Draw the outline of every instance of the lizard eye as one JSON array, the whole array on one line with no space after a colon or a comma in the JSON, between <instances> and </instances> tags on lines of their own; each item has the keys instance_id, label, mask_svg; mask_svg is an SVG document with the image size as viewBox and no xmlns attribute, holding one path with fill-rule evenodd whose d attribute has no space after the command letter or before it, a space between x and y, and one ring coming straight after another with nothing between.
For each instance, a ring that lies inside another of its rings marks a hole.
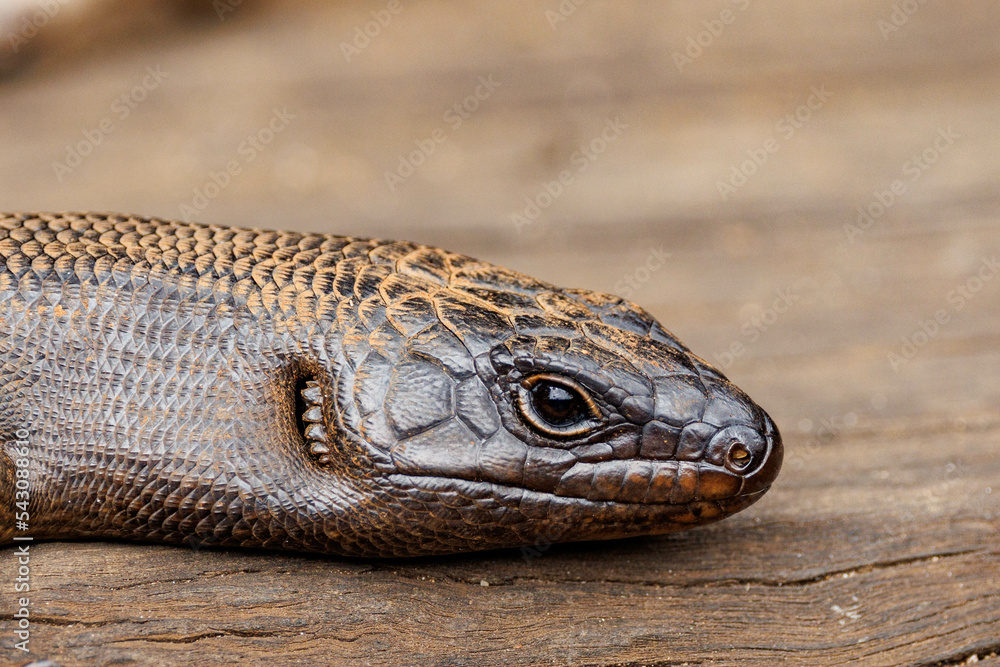
<instances>
[{"instance_id":1,"label":"lizard eye","mask_svg":"<svg viewBox=\"0 0 1000 667\"><path fill-rule=\"evenodd\" d=\"M522 381L519 387L517 404L522 417L528 424L545 435L560 437L576 436L590 431L600 424L601 412L585 389L573 380L558 375L542 373L529 376Z\"/></svg>"}]
</instances>

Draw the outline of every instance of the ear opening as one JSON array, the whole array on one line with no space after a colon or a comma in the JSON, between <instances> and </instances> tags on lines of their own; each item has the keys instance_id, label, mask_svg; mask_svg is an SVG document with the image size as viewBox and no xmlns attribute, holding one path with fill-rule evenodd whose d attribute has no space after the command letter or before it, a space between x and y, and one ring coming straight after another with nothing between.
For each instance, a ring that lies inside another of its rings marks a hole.
<instances>
[{"instance_id":1,"label":"ear opening","mask_svg":"<svg viewBox=\"0 0 1000 667\"><path fill-rule=\"evenodd\" d=\"M295 420L298 431L305 438L306 423L304 417L306 412L310 407L303 393L311 388L312 384L316 382L316 378L313 374L306 372L300 372L296 378L294 385L293 393L295 404Z\"/></svg>"},{"instance_id":2,"label":"ear opening","mask_svg":"<svg viewBox=\"0 0 1000 667\"><path fill-rule=\"evenodd\" d=\"M317 372L307 368L302 368L297 375L294 385L294 399L296 423L311 459L322 465L327 465L331 463L328 435L325 423L325 408L323 390Z\"/></svg>"}]
</instances>

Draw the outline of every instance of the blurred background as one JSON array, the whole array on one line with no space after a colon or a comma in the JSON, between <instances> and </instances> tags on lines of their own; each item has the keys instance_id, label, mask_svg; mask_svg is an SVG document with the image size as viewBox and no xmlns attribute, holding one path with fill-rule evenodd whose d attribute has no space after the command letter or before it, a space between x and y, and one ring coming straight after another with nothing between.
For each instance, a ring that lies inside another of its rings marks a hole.
<instances>
[{"instance_id":1,"label":"blurred background","mask_svg":"<svg viewBox=\"0 0 1000 667\"><path fill-rule=\"evenodd\" d=\"M429 1L189 0L174 2L90 0L6 0L0 14L0 209L114 211L223 224L410 239L471 254L554 282L621 294L643 305L699 354L719 366L773 414L787 436L791 467L809 468L809 452L857 429L897 423L912 428L993 423L1000 417L1000 269L995 262L1000 246L1000 14L995 1L928 2L917 0L855 2L764 0L599 2L579 0L448 2Z\"/></svg>"},{"instance_id":2,"label":"blurred background","mask_svg":"<svg viewBox=\"0 0 1000 667\"><path fill-rule=\"evenodd\" d=\"M784 434L787 464L774 488L755 506L715 526L661 538L559 548L531 561L517 552L378 566L283 557L88 544L32 546L39 623L32 646L63 664L250 663L267 654L277 661L409 664L432 655L452 665L463 655L483 664L664 664L663 659L718 664L970 664L998 652L1000 403L1000 7L995 0L809 0L632 1L232 0L0 0L0 210L97 210L233 225L407 239L447 247L564 285L617 293L644 306L697 353L718 366L772 415Z\"/></svg>"}]
</instances>

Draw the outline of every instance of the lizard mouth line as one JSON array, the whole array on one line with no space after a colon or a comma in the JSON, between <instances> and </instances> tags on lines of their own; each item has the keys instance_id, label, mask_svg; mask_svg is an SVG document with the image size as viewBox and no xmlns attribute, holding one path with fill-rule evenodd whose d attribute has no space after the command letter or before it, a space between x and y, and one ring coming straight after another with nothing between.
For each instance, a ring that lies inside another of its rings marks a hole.
<instances>
[{"instance_id":1,"label":"lizard mouth line","mask_svg":"<svg viewBox=\"0 0 1000 667\"><path fill-rule=\"evenodd\" d=\"M706 461L652 460L641 458L586 462L578 460L567 464L531 467L523 465L509 469L488 459L478 465L450 465L435 460L413 461L400 457L395 460L396 469L388 472L416 479L422 478L462 480L464 484L495 484L498 488L523 489L565 498L574 498L596 502L615 502L628 505L687 505L693 502L728 500L757 490L756 484L748 489L745 478Z\"/></svg>"},{"instance_id":2,"label":"lizard mouth line","mask_svg":"<svg viewBox=\"0 0 1000 667\"><path fill-rule=\"evenodd\" d=\"M740 494L725 498L713 499L696 498L681 502L647 502L597 499L574 495L565 495L549 491L542 491L483 480L470 480L454 477L392 473L387 478L399 488L419 487L423 490L438 493L457 492L460 484L462 493L473 492L472 500L493 499L500 504L519 504L525 500L540 501L555 500L578 503L585 508L595 509L610 506L618 506L634 508L675 508L682 510L694 507L715 508L722 513L719 518L740 510L756 502L770 489L770 485L750 493Z\"/></svg>"}]
</instances>

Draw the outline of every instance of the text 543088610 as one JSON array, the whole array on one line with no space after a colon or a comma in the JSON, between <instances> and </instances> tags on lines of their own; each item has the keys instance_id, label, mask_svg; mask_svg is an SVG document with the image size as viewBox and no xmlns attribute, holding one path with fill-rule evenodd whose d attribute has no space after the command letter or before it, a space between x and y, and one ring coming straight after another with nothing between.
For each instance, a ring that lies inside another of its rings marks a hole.
<instances>
[{"instance_id":1,"label":"text 543088610","mask_svg":"<svg viewBox=\"0 0 1000 667\"><path fill-rule=\"evenodd\" d=\"M30 542L33 538L28 535L30 523L30 457L29 441L30 433L25 429L19 429L15 435L17 439L10 450L14 455L15 473L14 515L17 534L13 539L20 542ZM17 567L12 588L18 596L15 606L14 620L15 648L25 652L29 652L30 632L30 598L26 596L30 591L30 544L25 543L19 545L13 552L13 557L17 559Z\"/></svg>"}]
</instances>

